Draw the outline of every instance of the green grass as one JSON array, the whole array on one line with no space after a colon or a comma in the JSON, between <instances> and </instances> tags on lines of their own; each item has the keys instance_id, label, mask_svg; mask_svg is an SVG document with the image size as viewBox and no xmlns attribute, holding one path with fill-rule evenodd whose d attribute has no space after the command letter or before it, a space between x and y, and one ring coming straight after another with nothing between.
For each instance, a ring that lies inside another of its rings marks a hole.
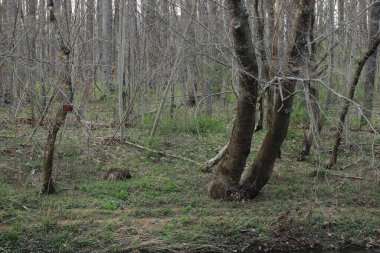
<instances>
[{"instance_id":1,"label":"green grass","mask_svg":"<svg viewBox=\"0 0 380 253\"><path fill-rule=\"evenodd\" d=\"M348 145L343 145L337 166L328 172L343 176L329 177L310 176L315 170L324 171L320 166L328 158L333 134L327 129L332 125L324 125L325 130L317 140L320 146L318 153L315 148L305 162L296 161L304 132L298 125L307 120L302 104L296 104L291 127L283 147L282 159L277 161L272 177L256 200L227 202L212 200L207 195L207 184L214 175L201 173L198 167L194 164L115 143L108 145L102 144L97 137L111 136L114 132L111 128L101 127L92 131L88 143L85 131L70 124L70 118L63 133L59 134L54 162L54 173L58 194L51 196L40 195L43 149L47 131L40 127L31 146L20 146L33 128L25 125L0 127L0 135L17 138L2 138L0 144L0 252L88 252L104 249L111 252L116 252L126 248L143 249L148 241L151 248L159 247L185 250L191 251L206 246L218 246L228 252L239 250L248 245L259 245L284 246L287 240L301 248L318 241L326 249L331 245L341 246L351 244L363 247L376 236L375 230L380 228L380 192L378 183L379 171L371 168L371 148L369 144L363 145L363 152L352 151ZM229 112L224 114L216 111L213 117L208 117L201 113L196 118L194 108L176 108L175 118L171 120L165 108L157 136L153 138L148 138L154 117L150 116L137 120L135 128L127 128L126 135L128 140L160 151L169 152L203 162L215 155L228 140L231 129L226 126L232 121L226 114L233 115L234 107L230 105ZM131 170L132 179L124 181L105 181L100 178L105 170L116 167ZM247 163L252 162L266 133L262 131L254 134L251 154ZM365 133L352 132L351 143L372 143L373 135ZM113 121L111 112L99 110L98 114L100 123ZM90 104L90 108L109 107L116 100L110 96L103 104ZM344 178L346 174L362 177L363 180ZM90 109L87 117L93 120L95 110ZM297 237L308 243L295 243ZM0 114L5 115L6 111L1 110Z\"/></svg>"}]
</instances>

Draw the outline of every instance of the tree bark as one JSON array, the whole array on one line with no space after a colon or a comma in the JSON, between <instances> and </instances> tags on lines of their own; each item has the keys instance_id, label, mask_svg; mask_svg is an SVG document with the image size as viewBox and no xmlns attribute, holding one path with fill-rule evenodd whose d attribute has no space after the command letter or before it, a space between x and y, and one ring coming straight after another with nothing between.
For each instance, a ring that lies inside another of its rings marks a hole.
<instances>
[{"instance_id":1,"label":"tree bark","mask_svg":"<svg viewBox=\"0 0 380 253\"><path fill-rule=\"evenodd\" d=\"M34 67L36 63L36 43L38 30L33 30L27 35L28 45L28 52L30 60L29 62L30 66L29 79L28 102L30 103L31 109L31 114L32 122L34 125L35 119L35 102L36 78L37 74ZM33 27L37 26L36 21L37 15L36 17L37 11L37 0L28 0L27 11L29 26Z\"/></svg>"},{"instance_id":2,"label":"tree bark","mask_svg":"<svg viewBox=\"0 0 380 253\"><path fill-rule=\"evenodd\" d=\"M257 80L258 72L258 68L252 40L248 17L249 17L244 0L226 0L229 9L232 22L232 33L235 51L240 67L239 73L238 102L236 117L233 128L231 137L226 151L217 169L217 176L209 183L209 196L219 199L224 198L229 198L235 193L248 156L250 152L251 142L255 124L255 113L258 91L258 84Z\"/></svg>"},{"instance_id":3,"label":"tree bark","mask_svg":"<svg viewBox=\"0 0 380 253\"><path fill-rule=\"evenodd\" d=\"M117 16L121 19L116 23L119 25L118 30L119 28L118 34L119 38L118 63L118 79L119 97L118 95L119 101L119 110L120 132L120 141L123 142L124 140L125 129L124 118L124 113L126 105L125 82L125 61L126 39L126 14L126 9L125 2L121 1L120 11L120 15Z\"/></svg>"},{"instance_id":4,"label":"tree bark","mask_svg":"<svg viewBox=\"0 0 380 253\"><path fill-rule=\"evenodd\" d=\"M262 145L252 165L243 172L240 181L240 198L254 198L266 184L269 179L282 144L287 134L290 116L292 110L293 100L293 93L296 85L296 81L286 80L281 85L281 89L276 96L275 111L273 123L272 127L266 135ZM307 39L313 28L313 24L315 0L298 0L293 27L293 41L288 42L287 59L285 67L285 74L288 76L298 76L301 70L304 66L304 60L307 48Z\"/></svg>"},{"instance_id":5,"label":"tree bark","mask_svg":"<svg viewBox=\"0 0 380 253\"><path fill-rule=\"evenodd\" d=\"M344 16L345 8L345 1L347 0L338 0L338 22L339 26L342 26L344 22L344 18L345 14Z\"/></svg>"},{"instance_id":6,"label":"tree bark","mask_svg":"<svg viewBox=\"0 0 380 253\"><path fill-rule=\"evenodd\" d=\"M299 160L304 161L306 157L310 154L310 150L313 143L314 136L321 131L320 113L319 102L319 93L317 87L310 82L305 83L305 96L309 111L309 116L310 120L308 132L305 133ZM314 39L314 33L315 32L311 31L308 38L309 52L308 77L314 78L309 74L315 72L315 64L314 66L315 59L316 47L316 43L313 43ZM312 17L312 23L311 27L314 27L315 21L315 17Z\"/></svg>"},{"instance_id":7,"label":"tree bark","mask_svg":"<svg viewBox=\"0 0 380 253\"><path fill-rule=\"evenodd\" d=\"M370 57L366 65L366 72L365 70L366 75L364 84L363 89L364 87L364 97L363 110L363 114L361 118L361 125L365 125L369 119L371 119L372 115L373 101L375 85L375 78L377 67L377 49ZM370 18L369 22L370 24L369 28L370 38L369 37L370 43L374 40L376 35L379 30L380 14L380 0L375 0L374 4L371 8Z\"/></svg>"},{"instance_id":8,"label":"tree bark","mask_svg":"<svg viewBox=\"0 0 380 253\"><path fill-rule=\"evenodd\" d=\"M103 21L102 25L103 45L103 55L102 53L103 59L103 83L112 94L115 90L112 80L112 1L106 0L102 0L103 5L102 6L103 16L102 14Z\"/></svg>"},{"instance_id":9,"label":"tree bark","mask_svg":"<svg viewBox=\"0 0 380 253\"><path fill-rule=\"evenodd\" d=\"M280 24L282 4L281 0L276 0L276 2L268 2L268 7L269 25L269 29L271 32L273 28L274 29L273 33L273 37L270 38L271 55L269 75L269 79L273 79L278 71L277 69L279 61L278 58L278 52L280 37L280 28L281 24ZM274 99L275 91L274 87L268 87L267 96L267 116L266 120L268 129L272 128L274 113ZM275 3L276 3L276 7L274 7Z\"/></svg>"},{"instance_id":10,"label":"tree bark","mask_svg":"<svg viewBox=\"0 0 380 253\"><path fill-rule=\"evenodd\" d=\"M264 32L265 30L263 16L264 14L260 12L260 1L256 0L254 4L254 13L256 21L257 30L258 44L258 49L260 56L261 60L261 64L260 73L261 74L260 79L265 82L269 82L269 71L268 56L267 58L268 52L267 53L265 49L266 48L265 41L265 36ZM263 129L264 113L263 99L262 96L259 100L259 117L257 125L255 131L259 131L259 130ZM272 90L272 87L269 88ZM262 84L261 87L263 87Z\"/></svg>"},{"instance_id":11,"label":"tree bark","mask_svg":"<svg viewBox=\"0 0 380 253\"><path fill-rule=\"evenodd\" d=\"M334 0L329 0L329 45L331 49L335 43L335 14L334 10L335 10ZM334 67L334 57L333 50L329 50L328 63L328 84L331 89L333 87ZM326 108L330 105L332 97L332 93L331 90L328 90L327 93L324 103L323 107Z\"/></svg>"}]
</instances>

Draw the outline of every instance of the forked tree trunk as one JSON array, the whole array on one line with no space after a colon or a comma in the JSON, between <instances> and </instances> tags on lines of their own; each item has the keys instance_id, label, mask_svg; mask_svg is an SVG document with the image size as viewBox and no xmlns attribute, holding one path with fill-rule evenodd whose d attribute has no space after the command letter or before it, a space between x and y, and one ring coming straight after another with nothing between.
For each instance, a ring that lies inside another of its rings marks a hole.
<instances>
[{"instance_id":1,"label":"forked tree trunk","mask_svg":"<svg viewBox=\"0 0 380 253\"><path fill-rule=\"evenodd\" d=\"M377 67L377 50L370 57L366 65L366 79L364 83L364 97L363 110L363 114L361 118L361 125L364 125L368 122L366 121L372 117L373 100L375 85L375 78ZM370 41L372 41L376 35L379 29L380 15L380 1L376 0L374 4L371 8L370 21L369 19L370 25L369 29L370 35Z\"/></svg>"},{"instance_id":2,"label":"forked tree trunk","mask_svg":"<svg viewBox=\"0 0 380 253\"><path fill-rule=\"evenodd\" d=\"M249 17L244 0L226 0L229 9L232 21L232 32L236 55L239 62L239 78L238 103L236 117L233 128L231 137L226 151L218 167L216 177L209 183L209 196L219 199L224 198L229 198L237 189L241 174L243 171L248 156L250 152L251 142L255 124L255 113L258 89L258 83L256 79L258 75L258 68L252 40L248 17Z\"/></svg>"},{"instance_id":3,"label":"forked tree trunk","mask_svg":"<svg viewBox=\"0 0 380 253\"><path fill-rule=\"evenodd\" d=\"M296 85L296 81L288 80L281 84L281 88L276 97L275 109L272 127L266 135L259 151L252 165L244 171L241 177L240 184L240 198L254 198L266 184L270 177L279 151L288 131L289 121L293 103L293 93ZM307 49L307 39L313 28L312 25L313 24L315 0L298 0L293 29L293 35L294 41L290 41L287 46L288 48L288 54L286 59L285 72L288 76L298 76L304 65L304 60Z\"/></svg>"},{"instance_id":4,"label":"forked tree trunk","mask_svg":"<svg viewBox=\"0 0 380 253\"><path fill-rule=\"evenodd\" d=\"M330 159L325 165L326 168L330 168L336 164L340 145L342 138L342 134L345 122L349 109L351 102L353 99L355 94L355 90L364 66L367 61L376 51L380 43L380 32L379 30L373 38L366 52L357 64L357 67L353 77L349 88L348 95L341 110L338 124L337 129L335 136L335 142L333 148L332 154Z\"/></svg>"},{"instance_id":5,"label":"forked tree trunk","mask_svg":"<svg viewBox=\"0 0 380 253\"><path fill-rule=\"evenodd\" d=\"M57 110L55 118L53 123L49 130L44 152L44 161L43 165L44 177L43 182L42 193L49 194L55 193L54 185L52 180L53 160L55 145L57 134L60 129L66 118L67 112L62 111L62 106L59 106ZM73 89L71 81L71 68L69 60L70 56L70 50L66 45L63 38L62 34L59 28L57 20L54 13L54 0L49 0L48 4L49 14L49 21L53 24L53 29L56 34L57 39L64 64L64 68L60 77L59 83L62 83L60 89L61 95L63 100L67 101L71 104L73 100Z\"/></svg>"}]
</instances>

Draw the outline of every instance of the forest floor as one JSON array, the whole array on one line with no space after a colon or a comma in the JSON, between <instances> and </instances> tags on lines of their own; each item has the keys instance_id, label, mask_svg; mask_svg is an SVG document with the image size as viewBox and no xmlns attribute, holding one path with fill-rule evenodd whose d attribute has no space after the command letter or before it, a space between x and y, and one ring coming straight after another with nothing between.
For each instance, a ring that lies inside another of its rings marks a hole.
<instances>
[{"instance_id":1,"label":"forest floor","mask_svg":"<svg viewBox=\"0 0 380 253\"><path fill-rule=\"evenodd\" d=\"M76 126L72 117L58 137L54 165L54 175L58 193L50 196L39 195L42 176L43 148L46 136L46 129L40 126L32 141L26 142L33 128L21 120L15 125L6 120L7 111L0 109L0 252L240 252L264 252L278 250L282 251L313 248L333 248L352 247L373 248L380 247L380 139L366 131L352 132L351 141L343 144L338 163L331 171L324 170L322 164L328 158L332 140L332 130L326 127L320 137L318 153L315 146L305 162L297 161L304 130L295 124L291 127L282 151L282 159L278 160L271 179L256 199L249 201L220 201L210 199L207 195L207 183L213 178L213 173L202 173L199 167L192 163L156 154L116 142L108 143L103 139L113 135L114 129L95 123L92 130ZM158 137L148 139L149 125L127 128L127 140L158 150L172 153L198 161L202 163L213 156L227 143L230 129L205 120L199 124L200 134L192 130L183 131L163 122ZM130 169L133 178L123 181L102 181L101 176L109 168ZM254 136L249 164L253 159L265 132L258 132Z\"/></svg>"}]
</instances>

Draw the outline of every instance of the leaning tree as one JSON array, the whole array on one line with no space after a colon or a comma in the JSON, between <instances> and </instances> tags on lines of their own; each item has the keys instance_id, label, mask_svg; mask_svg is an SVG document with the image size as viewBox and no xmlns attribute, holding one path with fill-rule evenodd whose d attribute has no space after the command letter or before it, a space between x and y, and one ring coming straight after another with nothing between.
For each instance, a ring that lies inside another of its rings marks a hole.
<instances>
[{"instance_id":1,"label":"leaning tree","mask_svg":"<svg viewBox=\"0 0 380 253\"><path fill-rule=\"evenodd\" d=\"M70 104L73 102L73 87L71 79L70 51L58 24L58 21L55 15L54 10L54 0L49 0L48 4L49 14L49 20L53 27L54 32L55 32L61 56L64 66L59 79L57 88L59 95L60 102L65 101ZM49 129L47 140L45 145L44 154L44 160L43 167L44 175L42 193L48 194L55 193L54 185L52 179L53 163L53 159L57 135L67 116L67 112L63 110L62 106L59 106L57 109L56 115Z\"/></svg>"}]
</instances>

